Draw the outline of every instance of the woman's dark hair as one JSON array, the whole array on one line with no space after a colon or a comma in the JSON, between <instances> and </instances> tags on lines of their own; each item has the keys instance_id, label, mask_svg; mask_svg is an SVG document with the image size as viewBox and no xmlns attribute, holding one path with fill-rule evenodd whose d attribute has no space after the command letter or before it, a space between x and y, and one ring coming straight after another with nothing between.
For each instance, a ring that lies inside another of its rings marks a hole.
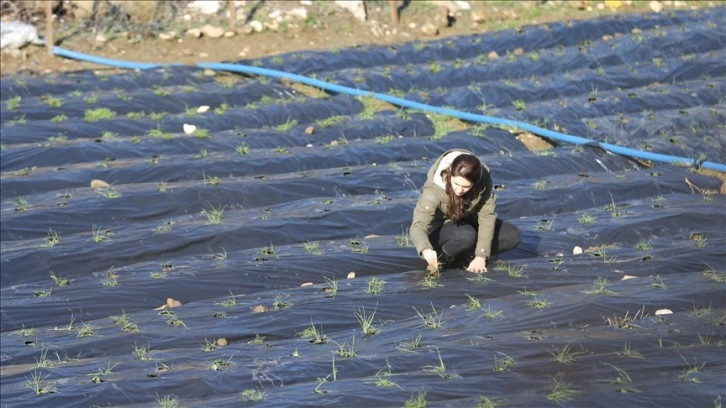
<instances>
[{"instance_id":1,"label":"woman's dark hair","mask_svg":"<svg viewBox=\"0 0 726 408\"><path fill-rule=\"evenodd\" d=\"M454 159L450 167L441 172L441 176L446 184L446 192L449 198L448 209L449 217L455 222L461 222L464 218L466 214L466 209L472 198L479 193L482 187L480 183L482 176L482 166L481 162L476 156L469 154L461 154ZM451 177L462 177L472 183L472 189L461 197L455 194L451 186Z\"/></svg>"}]
</instances>

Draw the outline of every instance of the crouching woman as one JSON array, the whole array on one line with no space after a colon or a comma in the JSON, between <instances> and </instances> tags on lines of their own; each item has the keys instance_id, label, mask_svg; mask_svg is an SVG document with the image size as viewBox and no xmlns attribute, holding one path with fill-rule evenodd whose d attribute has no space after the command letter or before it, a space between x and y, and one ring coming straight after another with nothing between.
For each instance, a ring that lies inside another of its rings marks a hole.
<instances>
[{"instance_id":1,"label":"crouching woman","mask_svg":"<svg viewBox=\"0 0 726 408\"><path fill-rule=\"evenodd\" d=\"M479 273L487 272L487 261L491 256L511 249L517 246L521 240L521 233L516 226L498 219L496 213L496 199L489 169L471 152L460 149L446 151L429 169L426 181L414 210L412 223L410 227L410 236L419 255L431 265L438 265L439 260L449 264L468 262L467 271Z\"/></svg>"}]
</instances>

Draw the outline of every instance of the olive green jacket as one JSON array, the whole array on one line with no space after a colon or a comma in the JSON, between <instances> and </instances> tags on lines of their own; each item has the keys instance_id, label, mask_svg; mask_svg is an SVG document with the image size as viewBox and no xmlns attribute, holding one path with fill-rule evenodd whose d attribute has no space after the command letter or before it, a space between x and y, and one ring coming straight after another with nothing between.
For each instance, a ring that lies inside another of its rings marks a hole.
<instances>
[{"instance_id":1,"label":"olive green jacket","mask_svg":"<svg viewBox=\"0 0 726 408\"><path fill-rule=\"evenodd\" d=\"M449 199L445 189L445 185L440 175L441 170L448 168L457 154L449 155L453 152L474 154L462 149L453 149L442 154L429 169L427 178L414 211L409 233L417 251L420 257L424 249L434 249L428 235L446 222L452 222L448 215L448 205ZM493 192L493 188L489 168L482 163L483 174L478 183L484 183L478 196L472 198L464 221L478 229L478 235L474 255L486 258L490 256L492 243L497 215L495 211L496 203L496 196Z\"/></svg>"}]
</instances>

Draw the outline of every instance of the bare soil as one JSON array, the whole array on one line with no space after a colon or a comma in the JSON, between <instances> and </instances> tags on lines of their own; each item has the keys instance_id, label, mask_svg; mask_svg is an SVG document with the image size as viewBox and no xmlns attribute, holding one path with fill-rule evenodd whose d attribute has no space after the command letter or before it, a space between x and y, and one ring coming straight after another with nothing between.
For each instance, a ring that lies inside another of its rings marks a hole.
<instances>
[{"instance_id":1,"label":"bare soil","mask_svg":"<svg viewBox=\"0 0 726 408\"><path fill-rule=\"evenodd\" d=\"M349 12L328 1L316 1L304 6L299 1L248 1L235 10L244 18L234 21L234 28L224 8L211 17L195 14L182 7L160 26L159 21L150 24L143 8L127 10L131 22L147 23L146 28L135 31L122 31L111 16L90 18L75 16L70 12L55 17L53 25L55 45L79 52L102 57L138 62L181 63L236 61L302 50L339 49L370 44L393 44L414 41L427 41L452 36L468 35L549 22L594 18L619 13L651 12L649 1L619 2L555 1L469 1L472 10L458 10L450 13L448 26L442 22L442 13L447 14L440 2L392 2L379 0L367 2L368 21L359 21ZM3 76L26 70L37 74L47 74L88 69L107 70L111 68L49 55L47 48L31 45L22 49L19 55L1 53L0 70ZM291 19L272 29L267 28L262 32L247 33L246 23L254 20L270 22L270 14L278 10L283 14L300 7L307 9L308 15L305 19ZM232 38L191 38L184 35L187 28L202 28L206 23L236 32ZM36 12L26 11L23 18L36 25L40 34L45 33L44 14L36 8ZM663 1L664 10L687 7L707 7L711 2L681 2ZM172 40L159 39L159 34L169 31L178 32L178 37ZM424 33L421 28L428 23L438 28L437 34ZM398 5L400 18L396 23L391 5ZM19 17L6 14L4 20ZM190 18L184 19L184 14L191 14Z\"/></svg>"}]
</instances>

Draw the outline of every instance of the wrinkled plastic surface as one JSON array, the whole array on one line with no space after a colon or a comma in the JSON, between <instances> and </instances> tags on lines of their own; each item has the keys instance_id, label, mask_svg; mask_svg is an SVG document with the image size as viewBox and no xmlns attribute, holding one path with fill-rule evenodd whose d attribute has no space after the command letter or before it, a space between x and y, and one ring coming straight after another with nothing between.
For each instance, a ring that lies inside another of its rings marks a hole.
<instances>
[{"instance_id":1,"label":"wrinkled plastic surface","mask_svg":"<svg viewBox=\"0 0 726 408\"><path fill-rule=\"evenodd\" d=\"M424 113L382 110L369 117L364 101L342 94L311 98L280 81L244 77L229 87L192 68L173 68L100 76L88 71L43 78L22 75L2 78L1 224L2 403L10 406L155 405L158 398L173 394L183 406L240 406L244 389L263 392L265 406L400 406L421 392L431 405L470 407L486 397L503 406L713 406L724 390L724 353L726 213L718 179L666 164L650 168L594 147L561 145L543 153L532 153L507 130L479 127L445 131ZM626 17L552 25L420 44L292 54L241 63L265 66L442 106L532 122L624 146L724 162L726 8ZM454 146L473 150L491 167L498 189L498 214L524 231L521 246L491 262L483 279L459 269L445 269L436 287L424 287L425 265L405 239L411 213L429 166L438 155ZM153 310L170 297L184 302L172 315ZM364 336L355 314L370 317L379 333ZM329 341L317 345L299 334L312 325ZM552 400L557 381L577 392L564 401ZM112 109L113 119L86 121L89 109ZM37 396L28 383L34 376L55 392ZM124 315L139 331L126 331L110 317ZM380 294L367 294L371 278L386 280ZM92 178L112 183L111 191L89 189ZM185 135L183 124L193 124L209 134ZM150 348L147 361L133 357L134 348ZM208 343L223 337L230 345L209 351ZM388 365L394 387L379 386ZM223 210L220 225L208 221L213 210ZM60 234L56 245L49 246L49 232ZM519 46L527 51L521 57L507 54ZM480 301L482 309L470 309L470 296ZM353 348L356 356L347 358L338 351ZM57 287L50 274L71 284ZM250 310L260 304L270 309L262 314ZM494 61L486 57L492 49L502 56ZM207 113L194 113L199 105L211 106ZM518 111L513 101L522 100L527 107ZM337 280L337 293L325 291ZM575 245L587 251L573 256ZM94 228L103 238L93 242Z\"/></svg>"}]
</instances>

